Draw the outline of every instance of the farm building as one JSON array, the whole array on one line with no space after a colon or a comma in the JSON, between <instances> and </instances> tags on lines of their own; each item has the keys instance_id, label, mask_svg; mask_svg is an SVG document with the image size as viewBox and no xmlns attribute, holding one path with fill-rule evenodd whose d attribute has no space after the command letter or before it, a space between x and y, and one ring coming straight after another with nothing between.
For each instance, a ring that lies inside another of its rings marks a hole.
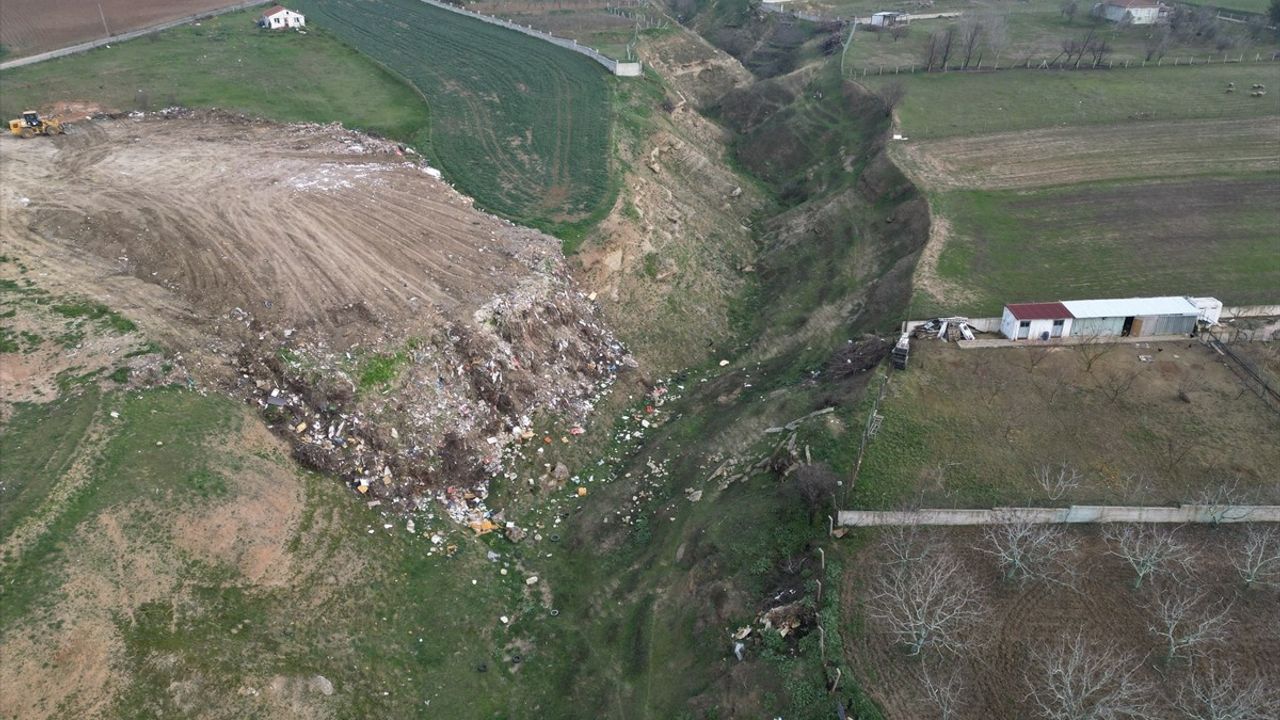
<instances>
[{"instance_id":1,"label":"farm building","mask_svg":"<svg viewBox=\"0 0 1280 720\"><path fill-rule=\"evenodd\" d=\"M268 29L277 29L300 28L305 27L305 15L289 10L282 6L276 5L265 11L259 19L259 26Z\"/></svg>"},{"instance_id":2,"label":"farm building","mask_svg":"<svg viewBox=\"0 0 1280 720\"><path fill-rule=\"evenodd\" d=\"M871 17L870 25L873 27L886 28L901 24L907 24L909 21L909 17L906 13L898 12L883 11L874 13Z\"/></svg>"},{"instance_id":3,"label":"farm building","mask_svg":"<svg viewBox=\"0 0 1280 720\"><path fill-rule=\"evenodd\" d=\"M1005 306L1001 320L1001 334L1012 340L1049 340L1065 337L1155 336L1188 335L1194 331L1199 320L1215 321L1222 304L1214 298L1156 297L1009 304Z\"/></svg>"},{"instance_id":4,"label":"farm building","mask_svg":"<svg viewBox=\"0 0 1280 720\"><path fill-rule=\"evenodd\" d=\"M1133 25L1151 25L1157 23L1161 16L1164 9L1161 4L1152 0L1106 0L1094 6L1094 14L1100 16L1106 20L1117 23L1126 22Z\"/></svg>"}]
</instances>

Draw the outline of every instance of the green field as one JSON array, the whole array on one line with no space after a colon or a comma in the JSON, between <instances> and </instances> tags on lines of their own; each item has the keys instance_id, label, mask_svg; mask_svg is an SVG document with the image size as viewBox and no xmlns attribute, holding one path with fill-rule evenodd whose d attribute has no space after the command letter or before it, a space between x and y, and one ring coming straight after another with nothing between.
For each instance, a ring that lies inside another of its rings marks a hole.
<instances>
[{"instance_id":1,"label":"green field","mask_svg":"<svg viewBox=\"0 0 1280 720\"><path fill-rule=\"evenodd\" d=\"M1082 298L1175 295L1210 295L1232 306L1274 303L1280 282L1280 212L1272 201L1280 195L1280 178L1271 175L1253 178L1088 184L1026 191L956 191L936 196L933 210L949 220L953 228L938 262L938 275L965 288L969 295L934 310L995 317L1005 303Z\"/></svg>"},{"instance_id":2,"label":"green field","mask_svg":"<svg viewBox=\"0 0 1280 720\"><path fill-rule=\"evenodd\" d=\"M1258 82L1270 88L1280 86L1280 63L1265 62L1170 68L1156 68L1107 71L1046 71L1024 70L977 74L936 73L899 76L908 91L897 111L904 134L914 139L922 139L982 134L1045 127L1096 125L1151 120L1234 118L1280 115L1280 96L1273 92L1263 97L1252 97L1246 92L1224 93L1228 82L1245 89ZM867 78L867 84L875 88L893 78Z\"/></svg>"},{"instance_id":3,"label":"green field","mask_svg":"<svg viewBox=\"0 0 1280 720\"><path fill-rule=\"evenodd\" d=\"M433 122L428 152L440 162L450 179L485 208L525 223L552 229L586 221L603 212L613 194L610 173L610 90L605 69L587 58L521 34L479 22L412 0L307 0L299 6L316 25L328 27L342 39L419 87L431 105Z\"/></svg>"},{"instance_id":4,"label":"green field","mask_svg":"<svg viewBox=\"0 0 1280 720\"><path fill-rule=\"evenodd\" d=\"M52 109L57 102L89 103L110 111L157 110L170 106L217 107L286 122L341 122L348 127L373 132L407 142L425 140L428 115L426 104L413 89L335 39L323 28L311 28L307 34L263 32L254 25L255 11L204 19L199 26L184 26L120 44L0 73L0 107L7 118L29 107Z\"/></svg>"}]
</instances>

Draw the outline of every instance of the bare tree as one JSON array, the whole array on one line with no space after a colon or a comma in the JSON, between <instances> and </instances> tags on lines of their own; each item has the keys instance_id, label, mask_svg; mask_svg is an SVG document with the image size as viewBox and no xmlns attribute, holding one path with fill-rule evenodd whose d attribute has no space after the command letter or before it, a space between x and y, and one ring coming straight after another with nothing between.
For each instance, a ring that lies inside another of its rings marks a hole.
<instances>
[{"instance_id":1,"label":"bare tree","mask_svg":"<svg viewBox=\"0 0 1280 720\"><path fill-rule=\"evenodd\" d=\"M1073 20L1078 11L1079 7L1077 0L1065 0L1060 6L1061 15L1067 20L1069 25Z\"/></svg>"},{"instance_id":2,"label":"bare tree","mask_svg":"<svg viewBox=\"0 0 1280 720\"><path fill-rule=\"evenodd\" d=\"M1142 664L1136 658L1115 649L1092 646L1077 636L1052 646L1033 650L1026 680L1031 688L1028 697L1045 720L1138 720L1153 717L1150 699L1151 689L1135 675Z\"/></svg>"},{"instance_id":3,"label":"bare tree","mask_svg":"<svg viewBox=\"0 0 1280 720\"><path fill-rule=\"evenodd\" d=\"M979 54L985 32L982 18L974 18L966 21L960 28L959 32L961 51L963 55L962 68L968 68L975 54Z\"/></svg>"},{"instance_id":4,"label":"bare tree","mask_svg":"<svg viewBox=\"0 0 1280 720\"><path fill-rule=\"evenodd\" d=\"M905 37L909 34L909 25L902 23L894 24L890 29L890 34L894 42L896 42Z\"/></svg>"},{"instance_id":5,"label":"bare tree","mask_svg":"<svg viewBox=\"0 0 1280 720\"><path fill-rule=\"evenodd\" d=\"M1139 369L1124 371L1118 369L1103 375L1098 382L1098 386L1104 396L1111 404L1115 404L1128 393L1141 373Z\"/></svg>"},{"instance_id":6,"label":"bare tree","mask_svg":"<svg viewBox=\"0 0 1280 720\"><path fill-rule=\"evenodd\" d=\"M881 563L887 565L909 565L923 561L930 551L928 542L917 526L903 525L887 527L881 530Z\"/></svg>"},{"instance_id":7,"label":"bare tree","mask_svg":"<svg viewBox=\"0 0 1280 720\"><path fill-rule=\"evenodd\" d=\"M1084 364L1086 373L1091 373L1094 366L1100 359L1114 350L1116 346L1113 342L1108 342L1106 337L1095 333L1082 336L1079 342L1070 346L1075 350ZM1068 54L1067 63L1071 62L1072 55ZM1083 52L1083 50L1072 49L1072 52ZM1071 41L1077 43L1080 41Z\"/></svg>"},{"instance_id":8,"label":"bare tree","mask_svg":"<svg viewBox=\"0 0 1280 720\"><path fill-rule=\"evenodd\" d=\"M1226 638L1226 627L1230 622L1230 605L1208 606L1205 593L1193 593L1182 584L1158 592L1150 607L1154 617L1148 629L1163 642L1165 649L1165 660L1171 661L1180 657L1191 657L1201 654L1207 645L1221 641Z\"/></svg>"},{"instance_id":9,"label":"bare tree","mask_svg":"<svg viewBox=\"0 0 1280 720\"><path fill-rule=\"evenodd\" d=\"M1233 668L1229 665L1222 667L1211 664L1193 668L1188 679L1183 685L1174 704L1175 709L1189 720L1270 720L1280 715L1280 693L1274 685L1261 678L1246 679L1237 677Z\"/></svg>"},{"instance_id":10,"label":"bare tree","mask_svg":"<svg viewBox=\"0 0 1280 720\"><path fill-rule=\"evenodd\" d=\"M1033 373L1040 363L1049 357L1052 348L1048 344L1034 343L1030 343L1024 347L1022 356L1029 373ZM1062 383L1055 383L1056 387Z\"/></svg>"},{"instance_id":11,"label":"bare tree","mask_svg":"<svg viewBox=\"0 0 1280 720\"><path fill-rule=\"evenodd\" d=\"M1246 586L1280 586L1280 529L1275 525L1266 525L1254 523L1248 525L1245 541L1239 551L1233 558L1233 564Z\"/></svg>"},{"instance_id":12,"label":"bare tree","mask_svg":"<svg viewBox=\"0 0 1280 720\"><path fill-rule=\"evenodd\" d=\"M956 558L936 550L925 552L923 558L910 562L892 562L885 565L870 601L870 614L885 626L910 655L915 656L929 650L957 652L966 642L965 632L982 617L984 610L980 589L964 570Z\"/></svg>"},{"instance_id":13,"label":"bare tree","mask_svg":"<svg viewBox=\"0 0 1280 720\"><path fill-rule=\"evenodd\" d=\"M1077 488L1083 478L1078 470L1064 462L1055 467L1049 464L1042 465L1033 472L1033 478L1053 502L1059 500L1069 492Z\"/></svg>"},{"instance_id":14,"label":"bare tree","mask_svg":"<svg viewBox=\"0 0 1280 720\"><path fill-rule=\"evenodd\" d=\"M928 662L921 664L918 674L921 685L929 701L936 708L938 720L951 720L957 713L965 687L958 664L954 663L944 663L949 667L945 671L940 668L930 669Z\"/></svg>"},{"instance_id":15,"label":"bare tree","mask_svg":"<svg viewBox=\"0 0 1280 720\"><path fill-rule=\"evenodd\" d=\"M1245 520L1251 512L1251 509L1239 507L1244 503L1245 496L1239 489L1239 482L1237 478L1232 480L1213 483L1203 489L1197 496L1194 504L1200 507L1207 515L1212 524L1217 525L1225 521L1238 521Z\"/></svg>"},{"instance_id":16,"label":"bare tree","mask_svg":"<svg viewBox=\"0 0 1280 720\"><path fill-rule=\"evenodd\" d=\"M943 30L934 32L929 36L925 49L924 64L925 70L929 71L936 66L945 71L955 45L957 33L957 27L953 25Z\"/></svg>"},{"instance_id":17,"label":"bare tree","mask_svg":"<svg viewBox=\"0 0 1280 720\"><path fill-rule=\"evenodd\" d=\"M1006 580L1015 580L1022 583L1037 579L1070 584L1074 577L1071 559L1078 545L1061 526L1045 523L1009 522L985 526L984 531L985 544L978 549L993 556L1002 570Z\"/></svg>"},{"instance_id":18,"label":"bare tree","mask_svg":"<svg viewBox=\"0 0 1280 720\"><path fill-rule=\"evenodd\" d=\"M839 476L824 464L803 464L798 469L789 489L804 505L808 511L811 523L817 512L830 502L834 502L834 494L839 482Z\"/></svg>"},{"instance_id":19,"label":"bare tree","mask_svg":"<svg viewBox=\"0 0 1280 720\"><path fill-rule=\"evenodd\" d=\"M1171 35L1168 26L1164 25L1154 27L1152 31L1146 38L1144 42L1145 60L1149 61L1162 58L1167 52L1169 47Z\"/></svg>"},{"instance_id":20,"label":"bare tree","mask_svg":"<svg viewBox=\"0 0 1280 720\"><path fill-rule=\"evenodd\" d=\"M995 56L995 64L998 69L999 60L1001 55L1008 45L1008 24L1006 15L998 14L989 15L986 21L986 30L987 44Z\"/></svg>"},{"instance_id":21,"label":"bare tree","mask_svg":"<svg viewBox=\"0 0 1280 720\"><path fill-rule=\"evenodd\" d=\"M1109 553L1126 561L1135 573L1135 588L1140 587L1146 579L1188 567L1193 559L1190 550L1178 540L1175 531L1147 524L1110 526L1103 532L1110 548Z\"/></svg>"},{"instance_id":22,"label":"bare tree","mask_svg":"<svg viewBox=\"0 0 1280 720\"><path fill-rule=\"evenodd\" d=\"M907 91L904 83L899 80L892 80L879 88L876 93L877 96L884 105L886 116L891 116L894 110L901 102L905 97Z\"/></svg>"}]
</instances>

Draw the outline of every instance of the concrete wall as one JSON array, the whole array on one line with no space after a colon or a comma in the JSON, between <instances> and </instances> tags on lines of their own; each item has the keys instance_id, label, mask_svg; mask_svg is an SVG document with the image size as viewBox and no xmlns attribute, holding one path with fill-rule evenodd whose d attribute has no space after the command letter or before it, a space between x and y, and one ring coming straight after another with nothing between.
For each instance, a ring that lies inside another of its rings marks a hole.
<instances>
[{"instance_id":1,"label":"concrete wall","mask_svg":"<svg viewBox=\"0 0 1280 720\"><path fill-rule=\"evenodd\" d=\"M1117 523L1210 523L1280 522L1280 506L1222 506L1182 505L1175 507L1080 506L1063 508L932 509L911 511L839 511L837 523L842 526L920 526L935 525L952 526L1005 524L1015 522L1056 524Z\"/></svg>"},{"instance_id":2,"label":"concrete wall","mask_svg":"<svg viewBox=\"0 0 1280 720\"><path fill-rule=\"evenodd\" d=\"M1259 305L1257 306L1246 306L1224 307L1222 311L1221 318L1226 319L1252 317L1280 317L1280 305Z\"/></svg>"},{"instance_id":3,"label":"concrete wall","mask_svg":"<svg viewBox=\"0 0 1280 720\"><path fill-rule=\"evenodd\" d=\"M457 14L464 15L494 25L516 31L586 56L606 67L613 75L625 77L634 77L642 74L642 65L638 62L620 62L609 57L592 48L579 44L576 40L560 38L550 34L497 17L484 15L467 10L436 0L420 0L425 3Z\"/></svg>"}]
</instances>

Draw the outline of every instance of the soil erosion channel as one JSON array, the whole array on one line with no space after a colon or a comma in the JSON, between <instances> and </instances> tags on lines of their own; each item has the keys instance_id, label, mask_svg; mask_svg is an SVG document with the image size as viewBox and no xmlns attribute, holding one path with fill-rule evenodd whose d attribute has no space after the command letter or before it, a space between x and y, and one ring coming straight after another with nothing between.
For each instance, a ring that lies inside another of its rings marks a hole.
<instances>
[{"instance_id":1,"label":"soil erosion channel","mask_svg":"<svg viewBox=\"0 0 1280 720\"><path fill-rule=\"evenodd\" d=\"M196 384L227 390L259 406L275 430L291 439L296 457L313 467L338 473L360 492L405 506L446 491L457 519L476 520L483 510L477 497L460 498L500 467L503 449L530 438L531 419L544 410L569 420L582 415L628 357L597 318L595 305L572 285L557 240L479 212L403 147L331 126L284 126L217 113L179 111L136 118L104 118L76 124L66 136L47 141L3 140L0 231L51 288L89 296L123 312L176 353Z\"/></svg>"}]
</instances>

